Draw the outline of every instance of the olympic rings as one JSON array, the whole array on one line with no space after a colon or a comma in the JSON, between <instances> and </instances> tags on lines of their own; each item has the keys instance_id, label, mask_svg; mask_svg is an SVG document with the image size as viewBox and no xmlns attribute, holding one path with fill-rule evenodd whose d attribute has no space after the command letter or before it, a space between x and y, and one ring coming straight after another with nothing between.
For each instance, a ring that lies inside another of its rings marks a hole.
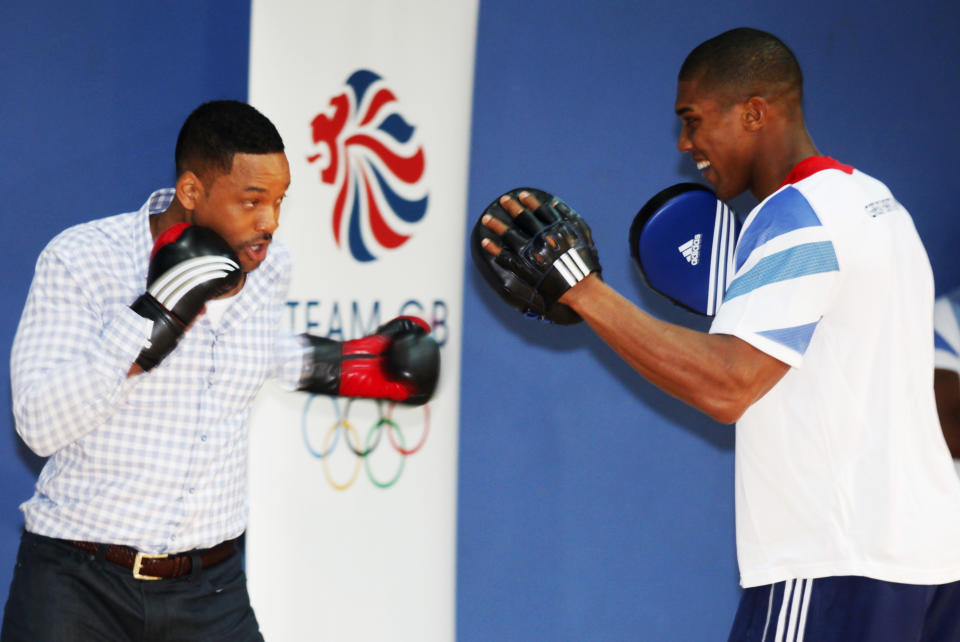
<instances>
[{"instance_id":1,"label":"olympic rings","mask_svg":"<svg viewBox=\"0 0 960 642\"><path fill-rule=\"evenodd\" d=\"M315 448L311 439L309 413L312 401L318 395L310 394L305 402L301 415L301 434L307 450L312 456L321 460L324 475L331 487L337 490L346 490L357 480L361 468L365 468L368 479L377 487L383 489L392 487L400 478L404 470L407 457L416 453L423 447L429 434L430 422L429 404L422 405L424 416L423 432L415 446L407 449L405 436L398 422L392 418L396 404L391 402L384 414L381 401L375 401L378 417L368 430L361 449L357 447L361 440L360 433L349 420L350 409L356 398L347 398L342 413L337 397L330 397L336 419L325 433L321 450ZM386 432L392 449L400 455L400 462L393 476L385 481L373 473L370 455L378 448L382 440L382 432ZM341 433L349 451L356 457L356 462L345 481L337 481L331 471L329 461L339 443Z\"/></svg>"},{"instance_id":2,"label":"olympic rings","mask_svg":"<svg viewBox=\"0 0 960 642\"><path fill-rule=\"evenodd\" d=\"M393 478L386 482L382 482L375 478L370 468L368 458L364 458L364 462L369 479L378 487L384 489L388 488L396 483L399 479L403 471L406 460L406 456L400 457L400 464ZM400 436L401 443L403 441L403 437L398 425L390 419L385 417L380 419L374 427L377 431L378 441L381 433L379 429L382 424L387 423L391 429L396 430ZM368 443L370 437L373 433L372 429L368 434Z\"/></svg>"},{"instance_id":3,"label":"olympic rings","mask_svg":"<svg viewBox=\"0 0 960 642\"><path fill-rule=\"evenodd\" d=\"M399 431L399 426L393 421L388 422L389 429L388 432L388 437L396 450L403 455L412 455L419 451L423 446L429 433L430 421L429 404L423 405L424 415L424 429L420 441L412 448L408 450L398 445L393 437L393 430ZM384 418L389 420L395 405L391 404ZM403 441L401 433L401 442Z\"/></svg>"},{"instance_id":4,"label":"olympic rings","mask_svg":"<svg viewBox=\"0 0 960 642\"><path fill-rule=\"evenodd\" d=\"M345 490L351 486L357 478L361 465L361 459L358 458L352 474L346 483L339 484L334 481L329 471L328 461L329 457L322 458L322 466L325 477L332 487L337 490ZM338 433L338 428L343 426L348 433L352 432L356 435L356 429L345 419L339 419L333 424L328 432L324 442L324 448L326 449L332 436Z\"/></svg>"},{"instance_id":5,"label":"olympic rings","mask_svg":"<svg viewBox=\"0 0 960 642\"><path fill-rule=\"evenodd\" d=\"M313 449L308 434L308 430L307 417L310 406L314 398L319 395L310 394L304 406L301 416L301 431L304 442L308 450L313 456L321 459L331 454L336 445L339 438L339 431L337 434L328 452L320 453ZM338 423L340 420L340 413L338 405L334 402L334 409Z\"/></svg>"},{"instance_id":6,"label":"olympic rings","mask_svg":"<svg viewBox=\"0 0 960 642\"><path fill-rule=\"evenodd\" d=\"M382 433L381 426L383 421L378 421L368 434L366 442L366 450L360 451L354 447L346 433L345 434L347 445L358 458L366 458L376 447L379 443ZM356 399L348 397L344 413L348 416L351 403ZM370 435L376 432L377 438L371 447L370 443ZM380 403L378 402L378 411Z\"/></svg>"}]
</instances>

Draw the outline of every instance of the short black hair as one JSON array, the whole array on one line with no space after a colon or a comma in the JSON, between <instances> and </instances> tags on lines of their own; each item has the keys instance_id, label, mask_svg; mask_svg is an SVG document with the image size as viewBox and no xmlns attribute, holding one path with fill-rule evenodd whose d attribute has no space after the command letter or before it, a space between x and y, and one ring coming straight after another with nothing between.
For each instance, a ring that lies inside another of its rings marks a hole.
<instances>
[{"instance_id":1,"label":"short black hair","mask_svg":"<svg viewBox=\"0 0 960 642\"><path fill-rule=\"evenodd\" d=\"M232 100L218 100L201 104L188 116L178 135L175 151L176 173L178 177L188 170L203 174L211 171L229 173L232 168L233 156L238 153L260 154L279 153L284 151L284 145L279 133L271 121L253 107L243 102Z\"/></svg>"},{"instance_id":2,"label":"short black hair","mask_svg":"<svg viewBox=\"0 0 960 642\"><path fill-rule=\"evenodd\" d=\"M785 94L794 94L798 104L802 100L803 78L800 66L793 52L776 36L760 30L743 27L725 32L700 44L687 56L679 72L679 81L698 81L698 87L717 92L730 103L745 100L752 96L774 97Z\"/></svg>"}]
</instances>

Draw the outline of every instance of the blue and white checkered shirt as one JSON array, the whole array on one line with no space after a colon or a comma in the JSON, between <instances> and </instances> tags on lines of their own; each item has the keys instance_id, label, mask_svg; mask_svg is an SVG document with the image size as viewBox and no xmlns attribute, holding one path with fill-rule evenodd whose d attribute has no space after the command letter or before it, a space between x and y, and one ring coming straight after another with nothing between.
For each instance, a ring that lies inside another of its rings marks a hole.
<instances>
[{"instance_id":1,"label":"blue and white checkered shirt","mask_svg":"<svg viewBox=\"0 0 960 642\"><path fill-rule=\"evenodd\" d=\"M11 353L11 380L17 432L37 454L50 457L40 475L34 496L22 505L28 531L52 537L129 545L145 553L167 553L209 547L240 534L246 526L248 422L253 398L269 376L289 388L296 387L303 369L305 350L297 338L279 331L279 320L290 279L291 261L289 250L275 241L262 265L250 274L216 326L202 315L186 333L175 350L150 372L127 378L129 368L150 335L151 324L128 307L144 291L152 240L148 214L164 211L175 194L170 189L154 192L141 210L81 224L62 232L42 251Z\"/></svg>"}]
</instances>

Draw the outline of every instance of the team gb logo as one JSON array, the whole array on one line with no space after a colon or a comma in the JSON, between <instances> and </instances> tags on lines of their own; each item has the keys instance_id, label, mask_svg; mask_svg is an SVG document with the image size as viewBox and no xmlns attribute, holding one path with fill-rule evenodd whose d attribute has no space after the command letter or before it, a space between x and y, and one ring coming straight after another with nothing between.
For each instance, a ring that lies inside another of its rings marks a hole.
<instances>
[{"instance_id":1,"label":"team gb logo","mask_svg":"<svg viewBox=\"0 0 960 642\"><path fill-rule=\"evenodd\" d=\"M424 182L425 156L414 129L401 114L396 96L378 74L368 70L357 70L346 80L346 90L330 99L328 109L311 120L312 139L317 151L306 159L319 165L322 183L334 185L337 193L332 214L332 229L336 245L342 248L345 242L355 260L363 262L374 261L388 251L398 248L410 239L416 225L424 218L428 203L428 193Z\"/></svg>"}]
</instances>

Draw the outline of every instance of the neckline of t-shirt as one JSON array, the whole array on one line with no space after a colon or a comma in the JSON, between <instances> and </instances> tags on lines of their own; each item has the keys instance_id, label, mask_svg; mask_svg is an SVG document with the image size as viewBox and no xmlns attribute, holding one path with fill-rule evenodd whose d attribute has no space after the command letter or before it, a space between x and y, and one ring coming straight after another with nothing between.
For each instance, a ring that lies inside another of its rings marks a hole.
<instances>
[{"instance_id":1,"label":"neckline of t-shirt","mask_svg":"<svg viewBox=\"0 0 960 642\"><path fill-rule=\"evenodd\" d=\"M854 169L853 167L839 162L832 158L827 156L813 156L800 161L790 172L785 180L780 187L790 184L796 183L818 172L828 169L837 169L851 175Z\"/></svg>"}]
</instances>

